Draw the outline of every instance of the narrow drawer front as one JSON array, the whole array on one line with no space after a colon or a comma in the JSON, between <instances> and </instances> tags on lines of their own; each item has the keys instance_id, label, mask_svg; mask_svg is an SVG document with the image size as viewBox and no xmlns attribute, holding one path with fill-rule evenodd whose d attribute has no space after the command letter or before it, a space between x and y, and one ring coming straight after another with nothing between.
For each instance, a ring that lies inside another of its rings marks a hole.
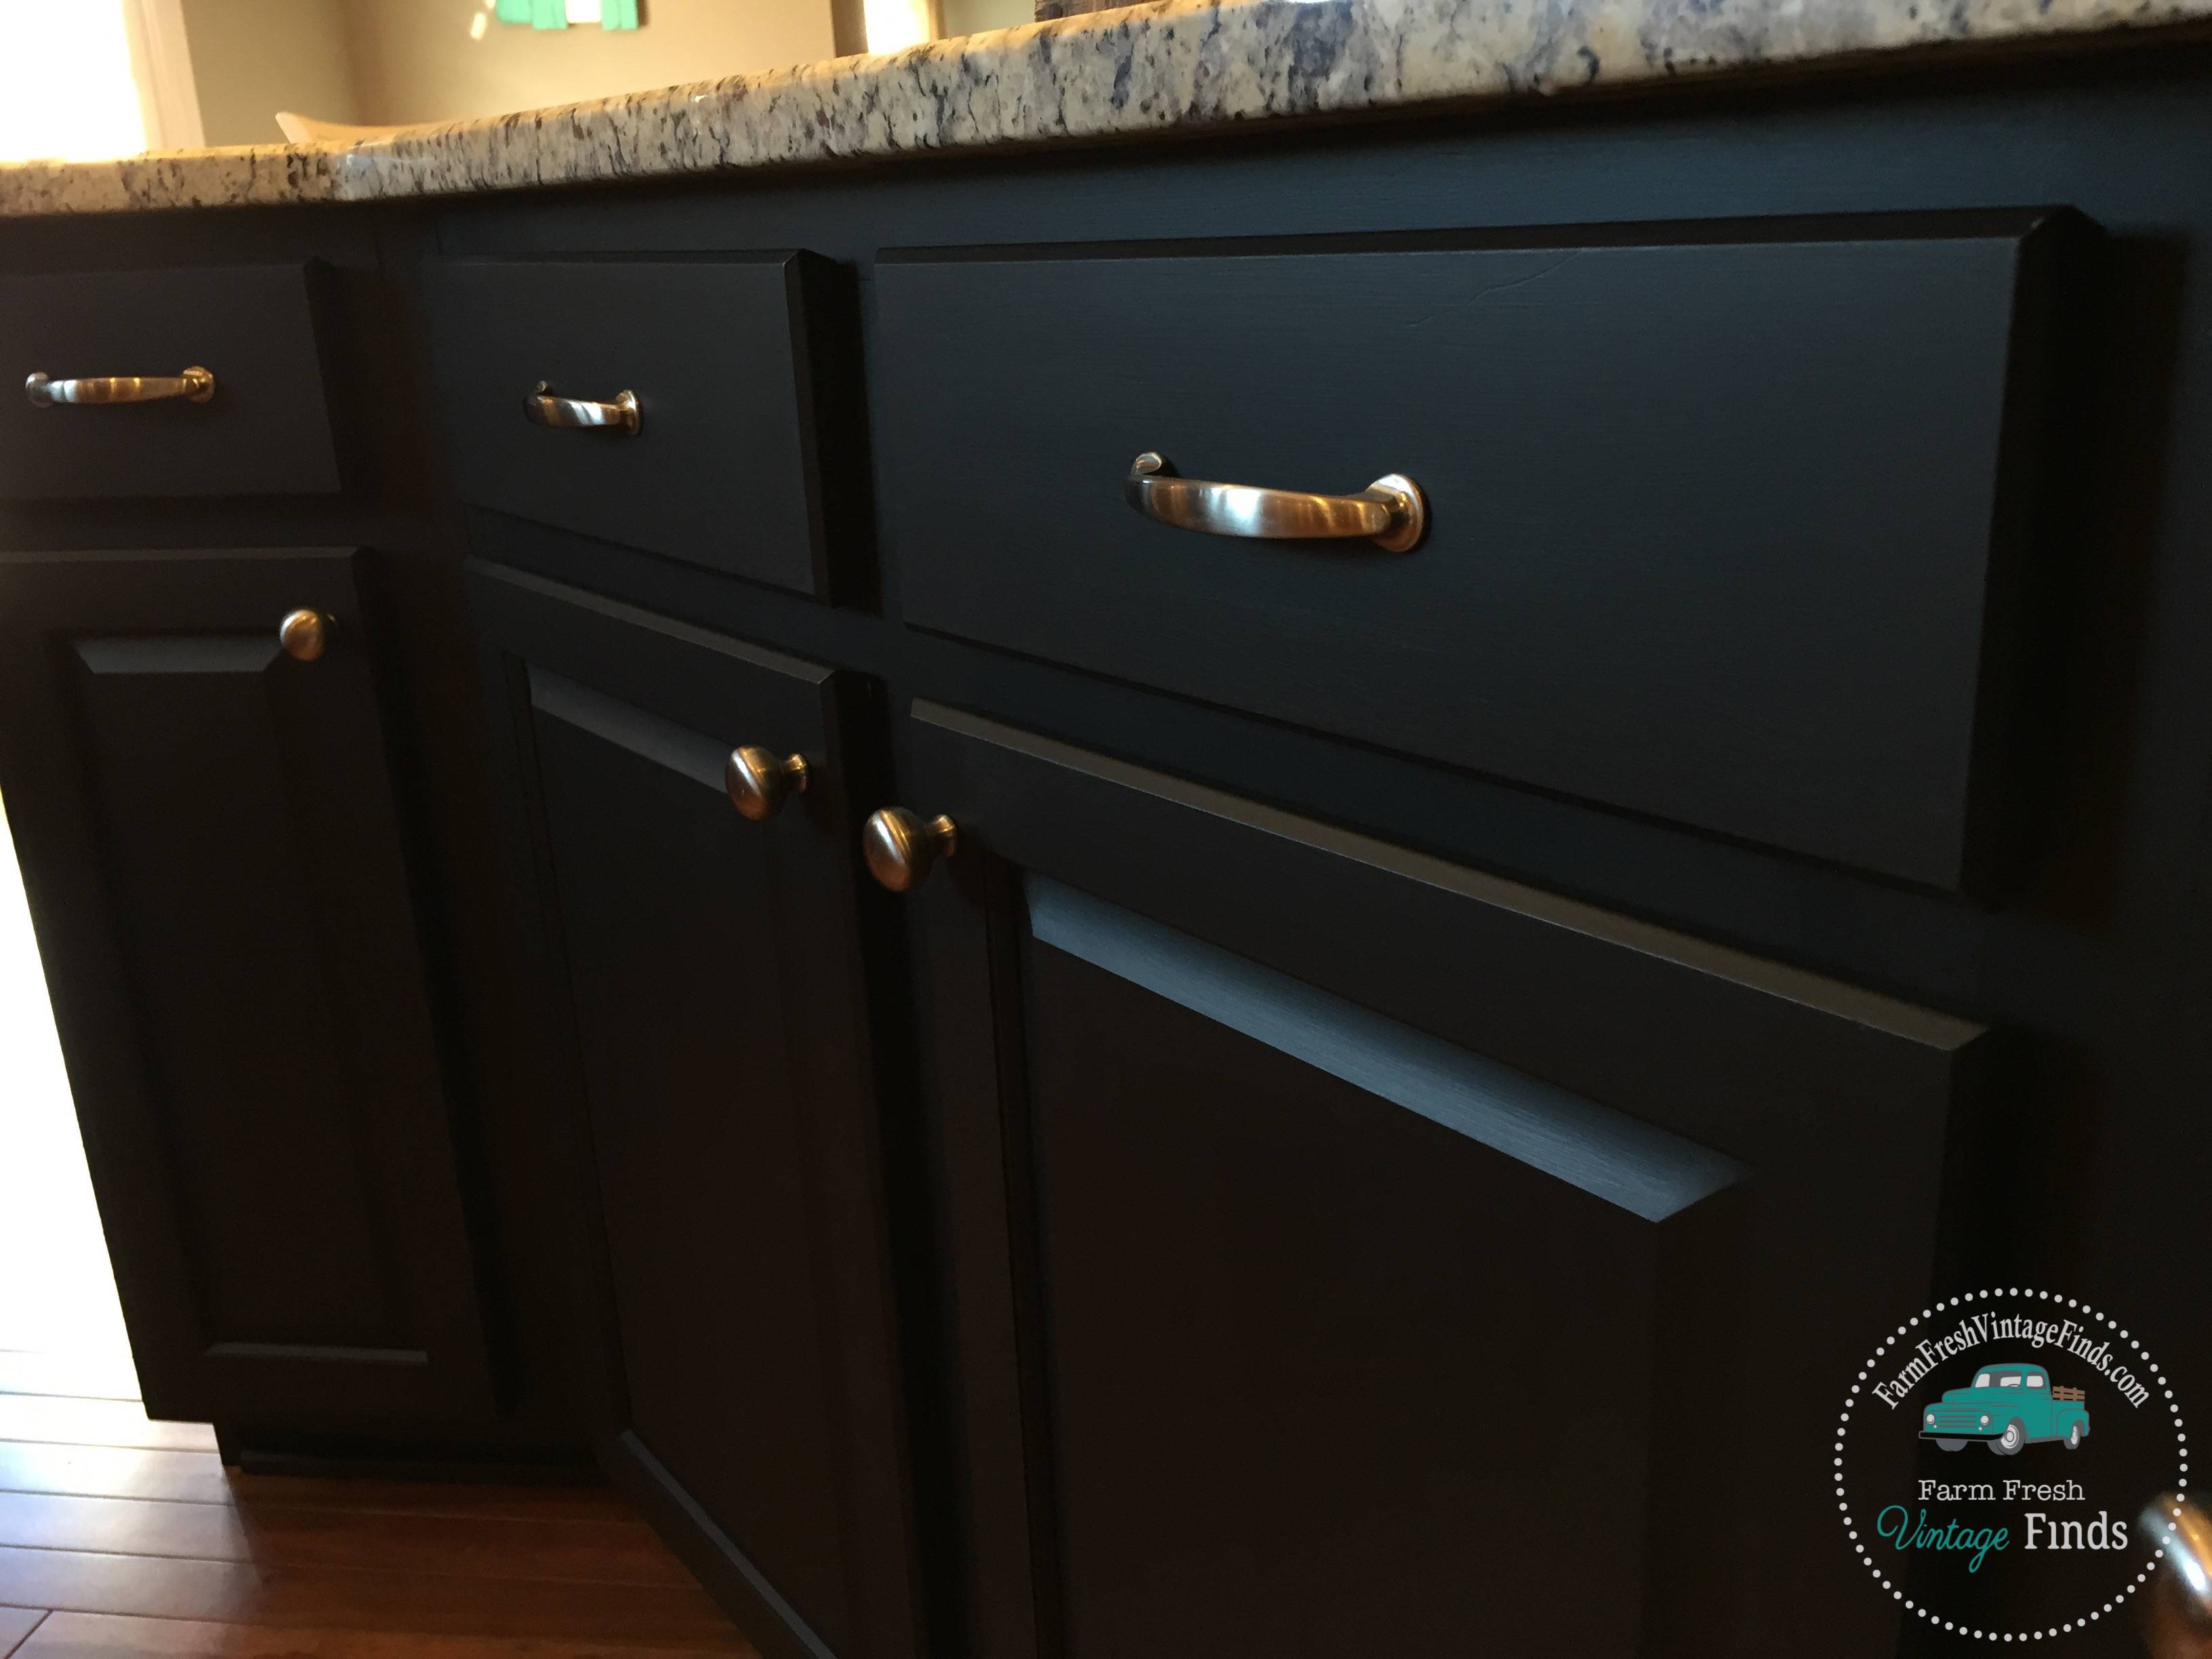
<instances>
[{"instance_id":1,"label":"narrow drawer front","mask_svg":"<svg viewBox=\"0 0 2212 1659\"><path fill-rule=\"evenodd\" d=\"M316 266L298 264L0 276L0 500L329 494L340 486L315 315ZM131 376L157 383L137 389L140 393L173 391L189 368L207 372L206 397L163 396L147 401L72 404L67 398L128 396L127 389L100 383ZM34 373L52 383L39 403L26 388Z\"/></svg>"},{"instance_id":2,"label":"narrow drawer front","mask_svg":"<svg viewBox=\"0 0 2212 1659\"><path fill-rule=\"evenodd\" d=\"M777 586L830 598L809 312L817 319L830 267L815 256L781 253L745 258L552 262L473 259L435 261L426 276L437 397L459 494L471 502ZM611 406L626 392L636 401L636 428L550 427L532 421L528 408L541 382L550 397Z\"/></svg>"},{"instance_id":3,"label":"narrow drawer front","mask_svg":"<svg viewBox=\"0 0 2212 1659\"><path fill-rule=\"evenodd\" d=\"M2002 812L1979 788L1992 775L2017 547L2031 533L2045 313L2073 216L2019 213L1806 225L1755 241L1735 227L1680 226L1660 239L1222 252L1068 250L1065 258L921 254L887 258L878 273L890 543L909 623L1541 787L1942 888L1970 887ZM1147 520L1124 500L1133 459L1150 450L1188 477L1344 495L1396 472L1421 487L1431 522L1418 549L1196 534Z\"/></svg>"}]
</instances>

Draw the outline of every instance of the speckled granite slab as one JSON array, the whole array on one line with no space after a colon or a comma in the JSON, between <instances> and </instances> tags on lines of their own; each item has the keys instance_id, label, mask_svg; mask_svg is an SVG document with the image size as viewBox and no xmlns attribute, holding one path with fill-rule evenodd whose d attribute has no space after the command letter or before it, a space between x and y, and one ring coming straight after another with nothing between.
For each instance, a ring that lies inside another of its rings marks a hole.
<instances>
[{"instance_id":1,"label":"speckled granite slab","mask_svg":"<svg viewBox=\"0 0 2212 1659\"><path fill-rule=\"evenodd\" d=\"M1282 117L1387 110L1643 82L1725 70L1784 68L1866 54L2212 22L2212 0L1157 0L1151 3L936 43L891 56L854 58L426 131L348 146L270 146L159 155L112 162L0 166L0 216L392 198L696 173L967 149L1192 131Z\"/></svg>"}]
</instances>

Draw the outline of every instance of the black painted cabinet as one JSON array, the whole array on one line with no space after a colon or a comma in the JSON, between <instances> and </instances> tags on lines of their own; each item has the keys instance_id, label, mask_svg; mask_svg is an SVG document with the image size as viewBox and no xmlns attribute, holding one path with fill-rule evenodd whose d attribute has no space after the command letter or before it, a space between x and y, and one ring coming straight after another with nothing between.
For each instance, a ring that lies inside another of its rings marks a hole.
<instances>
[{"instance_id":1,"label":"black painted cabinet","mask_svg":"<svg viewBox=\"0 0 2212 1659\"><path fill-rule=\"evenodd\" d=\"M337 367L331 337L343 284L318 260L269 264L0 275L0 380L12 394L0 400L0 502L76 500L310 497L336 493L343 478L330 388ZM76 404L15 395L35 373L55 383L122 374L177 378L193 367L210 376L205 398L169 398L142 404Z\"/></svg>"},{"instance_id":2,"label":"black painted cabinet","mask_svg":"<svg viewBox=\"0 0 2212 1659\"><path fill-rule=\"evenodd\" d=\"M473 503L642 548L665 558L819 598L849 594L858 585L849 555L860 526L847 274L830 261L800 252L762 252L708 259L439 259L425 267L426 309L438 398L459 495ZM542 424L559 399L608 404L626 396L635 407L629 424L580 430Z\"/></svg>"},{"instance_id":3,"label":"black painted cabinet","mask_svg":"<svg viewBox=\"0 0 2212 1659\"><path fill-rule=\"evenodd\" d=\"M1939 1638L1867 1588L1827 1484L1838 1402L1879 1335L1948 1291L2027 1283L2136 1314L2179 1378L2212 1374L2194 1215L2206 1190L2212 665L2191 623L2211 609L2212 385L2204 52L2176 49L2027 87L1921 82L1343 125L1178 148L1002 152L943 165L212 216L7 225L0 351L42 371L183 368L204 313L216 402L1 418L0 763L152 1408L371 1451L542 1447L587 1415L603 1463L775 1659L1917 1654ZM1427 492L1430 537L1409 552L1193 536L1130 510L1124 477L1144 449L1192 477L1341 493L1401 471ZM868 882L863 822L893 803L954 821L957 845L903 897ZM739 746L808 763L771 815L739 814L725 770ZM543 397L637 398L638 430L544 427ZM276 620L302 605L337 618L321 659L282 655ZM371 568L390 581L398 675L378 690ZM305 257L343 225L358 246L319 271ZM87 550L270 543L261 553Z\"/></svg>"},{"instance_id":4,"label":"black painted cabinet","mask_svg":"<svg viewBox=\"0 0 2212 1659\"><path fill-rule=\"evenodd\" d=\"M911 623L1382 747L1947 890L2000 886L2020 833L2011 777L2024 621L2048 548L2050 384L2088 228L2078 215L2020 210L1451 230L1404 235L890 251L878 269L886 515ZM1429 508L1422 544L1391 553L1364 544L1194 538L1129 512L1119 484L1139 452L1158 452L1188 477L1346 493L1389 473L1413 479ZM1112 329L1071 333L1070 317L1143 315L1144 350ZM944 410L1054 412L1053 418L941 418Z\"/></svg>"},{"instance_id":5,"label":"black painted cabinet","mask_svg":"<svg viewBox=\"0 0 2212 1659\"><path fill-rule=\"evenodd\" d=\"M1895 1610L1863 1592L1816 1480L1856 1346L1988 1242L1972 1227L1991 1194L1952 1147L1987 1115L1999 1039L1985 1028L1373 841L939 705L917 702L909 734L914 806L954 819L957 850L913 892L945 1206L949 1323L971 1527L975 1652L984 1659L1121 1653L1201 1659L1228 1653L1866 1655L1895 1644Z\"/></svg>"},{"instance_id":6,"label":"black painted cabinet","mask_svg":"<svg viewBox=\"0 0 2212 1659\"><path fill-rule=\"evenodd\" d=\"M147 1407L154 1416L210 1420L228 1431L390 1434L491 1410L491 1372L457 1167L447 1078L428 1000L406 837L389 769L369 556L344 549L242 552L0 554L0 775ZM304 608L328 620L325 648L302 660L279 645L279 621Z\"/></svg>"},{"instance_id":7,"label":"black painted cabinet","mask_svg":"<svg viewBox=\"0 0 2212 1659\"><path fill-rule=\"evenodd\" d=\"M860 910L884 902L864 884L853 834L855 801L869 799L863 685L854 678L521 575L478 568L472 584L501 780L519 855L550 1096L567 1107L580 1291L604 1462L766 1650L778 1655L908 1656L917 1650L886 1201ZM725 767L740 745L805 760L805 782L757 821L733 808Z\"/></svg>"}]
</instances>

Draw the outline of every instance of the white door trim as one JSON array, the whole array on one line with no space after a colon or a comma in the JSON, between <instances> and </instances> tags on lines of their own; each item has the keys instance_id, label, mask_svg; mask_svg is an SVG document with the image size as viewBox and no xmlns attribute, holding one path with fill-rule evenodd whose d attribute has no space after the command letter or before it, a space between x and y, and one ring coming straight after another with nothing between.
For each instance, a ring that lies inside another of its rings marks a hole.
<instances>
[{"instance_id":1,"label":"white door trim","mask_svg":"<svg viewBox=\"0 0 2212 1659\"><path fill-rule=\"evenodd\" d=\"M181 0L120 0L130 43L149 149L197 149L204 146L205 140Z\"/></svg>"}]
</instances>

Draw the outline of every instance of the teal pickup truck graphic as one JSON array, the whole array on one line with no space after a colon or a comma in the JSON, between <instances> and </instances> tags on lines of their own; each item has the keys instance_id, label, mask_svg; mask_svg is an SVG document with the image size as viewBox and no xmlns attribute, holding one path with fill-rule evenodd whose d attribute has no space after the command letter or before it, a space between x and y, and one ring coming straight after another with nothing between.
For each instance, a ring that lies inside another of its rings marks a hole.
<instances>
[{"instance_id":1,"label":"teal pickup truck graphic","mask_svg":"<svg viewBox=\"0 0 2212 1659\"><path fill-rule=\"evenodd\" d=\"M1933 1439L1946 1451L1958 1451L1971 1441L1984 1441L1997 1455L2013 1455L2031 1442L2058 1441L2075 1450L2091 1431L2084 1390L2052 1386L2045 1368L2033 1364L2009 1364L1983 1366L1968 1387L1947 1390L1940 1401L1923 1408L1922 1439Z\"/></svg>"}]
</instances>

